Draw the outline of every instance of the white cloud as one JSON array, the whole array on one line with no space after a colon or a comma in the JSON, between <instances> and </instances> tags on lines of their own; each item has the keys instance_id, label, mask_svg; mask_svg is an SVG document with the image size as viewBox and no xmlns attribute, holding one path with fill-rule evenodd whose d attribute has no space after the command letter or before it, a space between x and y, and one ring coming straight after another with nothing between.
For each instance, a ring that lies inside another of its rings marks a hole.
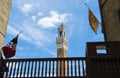
<instances>
[{"instance_id":1,"label":"white cloud","mask_svg":"<svg viewBox=\"0 0 120 78\"><path fill-rule=\"evenodd\" d=\"M69 26L68 31L68 37L67 35L69 41L69 39L70 39L73 33L73 26Z\"/></svg>"},{"instance_id":2,"label":"white cloud","mask_svg":"<svg viewBox=\"0 0 120 78\"><path fill-rule=\"evenodd\" d=\"M33 4L30 4L26 3L24 4L19 6L23 13L27 14L32 10L33 6Z\"/></svg>"},{"instance_id":3,"label":"white cloud","mask_svg":"<svg viewBox=\"0 0 120 78\"><path fill-rule=\"evenodd\" d=\"M75 0L76 3L85 4L83 3L87 3L91 0Z\"/></svg>"},{"instance_id":4,"label":"white cloud","mask_svg":"<svg viewBox=\"0 0 120 78\"><path fill-rule=\"evenodd\" d=\"M38 12L38 16L43 16L44 14L42 12Z\"/></svg>"},{"instance_id":5,"label":"white cloud","mask_svg":"<svg viewBox=\"0 0 120 78\"><path fill-rule=\"evenodd\" d=\"M19 31L15 28L9 25L8 25L7 29L7 33L11 34L12 35L16 35L21 31Z\"/></svg>"},{"instance_id":6,"label":"white cloud","mask_svg":"<svg viewBox=\"0 0 120 78\"><path fill-rule=\"evenodd\" d=\"M7 29L7 33L11 34L12 35L16 36L20 31L12 26L8 25ZM22 38L22 39L27 41L31 41L29 38L22 33L20 34L20 38ZM22 28L21 30L23 30Z\"/></svg>"},{"instance_id":7,"label":"white cloud","mask_svg":"<svg viewBox=\"0 0 120 78\"><path fill-rule=\"evenodd\" d=\"M25 48L18 46L17 49L22 50Z\"/></svg>"},{"instance_id":8,"label":"white cloud","mask_svg":"<svg viewBox=\"0 0 120 78\"><path fill-rule=\"evenodd\" d=\"M52 49L44 49L45 51L49 53L54 57L58 56L57 55L57 54L56 50Z\"/></svg>"},{"instance_id":9,"label":"white cloud","mask_svg":"<svg viewBox=\"0 0 120 78\"><path fill-rule=\"evenodd\" d=\"M56 11L50 11L49 14L51 16L47 17L44 17L39 19L37 24L44 28L52 28L56 27L56 24L59 23L63 22L67 22L67 17L71 16L71 14L66 13L60 14Z\"/></svg>"},{"instance_id":10,"label":"white cloud","mask_svg":"<svg viewBox=\"0 0 120 78\"><path fill-rule=\"evenodd\" d=\"M33 16L31 17L33 21L36 21L36 16Z\"/></svg>"},{"instance_id":11,"label":"white cloud","mask_svg":"<svg viewBox=\"0 0 120 78\"><path fill-rule=\"evenodd\" d=\"M37 20L39 16L43 16L44 14L42 12L38 12L37 15L35 15L31 16L32 20L35 21Z\"/></svg>"},{"instance_id":12,"label":"white cloud","mask_svg":"<svg viewBox=\"0 0 120 78\"><path fill-rule=\"evenodd\" d=\"M25 40L26 41L30 43L35 45L40 48L41 47L46 47L53 43L54 41L54 34L52 32L40 29L41 28L36 28L35 26L31 25L28 23L29 24L24 24L22 28L19 28L24 31L20 34L19 39ZM18 29L15 28L11 26L8 26L8 28L7 33L11 34L15 36L19 33ZM20 49L22 48L17 47Z\"/></svg>"}]
</instances>

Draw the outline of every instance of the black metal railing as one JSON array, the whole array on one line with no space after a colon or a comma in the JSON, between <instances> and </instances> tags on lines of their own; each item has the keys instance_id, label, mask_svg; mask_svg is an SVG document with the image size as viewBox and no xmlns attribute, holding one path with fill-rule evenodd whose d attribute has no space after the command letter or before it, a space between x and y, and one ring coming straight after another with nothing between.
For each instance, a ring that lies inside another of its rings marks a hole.
<instances>
[{"instance_id":1,"label":"black metal railing","mask_svg":"<svg viewBox=\"0 0 120 78\"><path fill-rule=\"evenodd\" d=\"M89 42L87 43L86 56L87 59L86 64L86 68L87 78L120 78L120 41L112 41L108 42ZM102 52L105 51L104 53Z\"/></svg>"},{"instance_id":2,"label":"black metal railing","mask_svg":"<svg viewBox=\"0 0 120 78\"><path fill-rule=\"evenodd\" d=\"M3 78L10 77L8 78L19 77L17 78L24 77L32 77L47 78L47 77L50 78L50 77L53 78L57 77L58 78L58 77L62 78L60 77L66 78L64 77L69 78L84 78L86 74L86 62L84 57L75 57L73 58L41 58L25 59L7 59L1 60L1 69L5 67L4 65L6 65L8 69L8 71L7 72L3 72L3 70L1 70L1 76L5 77Z\"/></svg>"},{"instance_id":3,"label":"black metal railing","mask_svg":"<svg viewBox=\"0 0 120 78\"><path fill-rule=\"evenodd\" d=\"M86 64L86 68L87 78L119 78L120 76L120 57L118 56L100 56L94 57L96 56L92 56L87 58L88 59Z\"/></svg>"}]
</instances>

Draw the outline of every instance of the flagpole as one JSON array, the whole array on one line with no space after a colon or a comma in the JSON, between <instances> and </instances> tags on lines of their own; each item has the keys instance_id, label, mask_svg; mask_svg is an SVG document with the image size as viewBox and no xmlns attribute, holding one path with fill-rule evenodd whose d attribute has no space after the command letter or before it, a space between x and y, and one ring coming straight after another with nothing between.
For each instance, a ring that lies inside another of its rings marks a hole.
<instances>
[{"instance_id":1,"label":"flagpole","mask_svg":"<svg viewBox=\"0 0 120 78\"><path fill-rule=\"evenodd\" d=\"M83 3L89 8L90 9L87 3Z\"/></svg>"},{"instance_id":2,"label":"flagpole","mask_svg":"<svg viewBox=\"0 0 120 78\"><path fill-rule=\"evenodd\" d=\"M2 50L0 46L0 59L2 59ZM6 37L5 34L3 34L0 30L0 34L5 38Z\"/></svg>"},{"instance_id":3,"label":"flagpole","mask_svg":"<svg viewBox=\"0 0 120 78\"><path fill-rule=\"evenodd\" d=\"M24 31L20 31L18 34L18 35L22 33Z\"/></svg>"},{"instance_id":4,"label":"flagpole","mask_svg":"<svg viewBox=\"0 0 120 78\"><path fill-rule=\"evenodd\" d=\"M98 23L102 28L101 32L104 32L102 31L103 29L101 22L100 23L98 19ZM90 9L93 14L94 14L90 8L89 7L87 3L83 3L88 7L89 11ZM97 27L97 29L98 29L98 28ZM96 32L96 34L97 34L97 33Z\"/></svg>"},{"instance_id":5,"label":"flagpole","mask_svg":"<svg viewBox=\"0 0 120 78\"><path fill-rule=\"evenodd\" d=\"M0 30L0 34L4 37L6 37L5 34L3 34Z\"/></svg>"},{"instance_id":6,"label":"flagpole","mask_svg":"<svg viewBox=\"0 0 120 78\"><path fill-rule=\"evenodd\" d=\"M84 3L91 11L93 10L90 9L87 3ZM98 21L98 22L100 25L102 24ZM92 12L92 13L93 13L94 12Z\"/></svg>"}]
</instances>

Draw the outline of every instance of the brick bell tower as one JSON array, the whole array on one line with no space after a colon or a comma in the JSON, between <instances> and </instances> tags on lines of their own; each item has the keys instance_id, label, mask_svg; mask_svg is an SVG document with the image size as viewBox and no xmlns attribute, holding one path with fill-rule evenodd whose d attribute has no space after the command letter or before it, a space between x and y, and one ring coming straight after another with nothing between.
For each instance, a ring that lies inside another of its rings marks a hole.
<instances>
[{"instance_id":1,"label":"brick bell tower","mask_svg":"<svg viewBox=\"0 0 120 78\"><path fill-rule=\"evenodd\" d=\"M63 22L58 28L58 37L56 38L57 52L57 58L64 58L68 56L67 52L68 48L68 41L66 37L66 29L64 25L63 26ZM67 76L67 61L58 61L57 66L58 70L57 71L57 76Z\"/></svg>"}]
</instances>

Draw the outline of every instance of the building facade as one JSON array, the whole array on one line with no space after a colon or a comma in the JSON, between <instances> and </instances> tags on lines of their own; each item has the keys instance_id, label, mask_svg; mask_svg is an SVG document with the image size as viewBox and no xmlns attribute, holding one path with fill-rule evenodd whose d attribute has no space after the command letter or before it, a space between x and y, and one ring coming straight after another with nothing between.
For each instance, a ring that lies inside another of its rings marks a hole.
<instances>
[{"instance_id":1,"label":"building facade","mask_svg":"<svg viewBox=\"0 0 120 78\"><path fill-rule=\"evenodd\" d=\"M56 38L57 52L57 58L66 58L68 55L67 51L68 49L68 41L66 37L66 29L64 25L63 26L63 22L60 26L59 28L58 26L58 37ZM67 76L67 62L61 62L63 63L58 62L57 67L58 68L57 73L58 76L62 76L60 75L65 76L63 75ZM61 65L60 66L60 64L61 64Z\"/></svg>"},{"instance_id":2,"label":"building facade","mask_svg":"<svg viewBox=\"0 0 120 78\"><path fill-rule=\"evenodd\" d=\"M120 41L120 3L119 5L120 1L120 0L99 0L99 4L101 13L102 20L102 24L105 36L105 40L108 41Z\"/></svg>"},{"instance_id":3,"label":"building facade","mask_svg":"<svg viewBox=\"0 0 120 78\"><path fill-rule=\"evenodd\" d=\"M6 32L8 21L10 12L10 8L11 6L12 0L0 0L0 48L3 46L4 42L4 40ZM1 57L1 52L0 55Z\"/></svg>"}]
</instances>

